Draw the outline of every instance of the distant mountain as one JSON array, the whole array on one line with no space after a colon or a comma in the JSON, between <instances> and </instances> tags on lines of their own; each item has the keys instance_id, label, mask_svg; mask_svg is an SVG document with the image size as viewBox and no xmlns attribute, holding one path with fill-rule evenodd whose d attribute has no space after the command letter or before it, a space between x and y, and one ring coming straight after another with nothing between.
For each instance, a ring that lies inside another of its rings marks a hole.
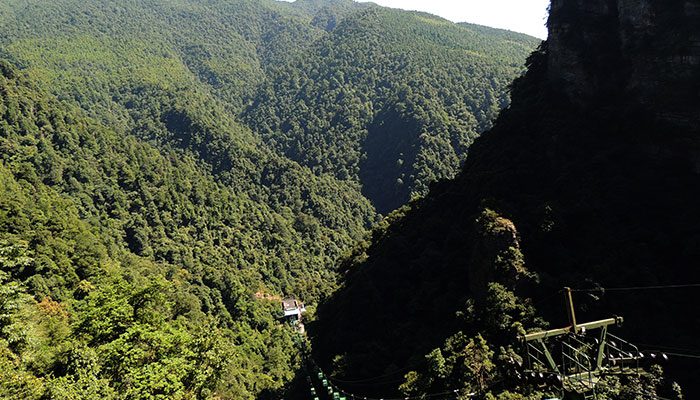
<instances>
[{"instance_id":1,"label":"distant mountain","mask_svg":"<svg viewBox=\"0 0 700 400\"><path fill-rule=\"evenodd\" d=\"M455 176L473 138L488 127L498 111L509 102L505 88L522 70L523 61L539 40L524 35L465 24L457 25L427 14L396 11L350 2L298 1L293 3L252 1L171 3L133 0L118 4L63 0L27 6L18 1L0 22L7 33L3 53L20 64L33 67L58 96L75 101L94 116L109 122L129 126L140 111L131 106L130 96L142 99L152 91L195 88L198 94L214 96L229 111L243 110L243 119L272 149L313 169L316 174L327 173L362 184L364 193L384 214L404 204L412 197L425 194L430 182Z\"/></svg>"},{"instance_id":2,"label":"distant mountain","mask_svg":"<svg viewBox=\"0 0 700 400\"><path fill-rule=\"evenodd\" d=\"M372 6L374 5L370 3L359 3L353 0L297 0L291 3L281 1L277 1L277 6L286 12L305 16L311 19L311 25L327 31L333 30L342 19L355 11Z\"/></svg>"},{"instance_id":3,"label":"distant mountain","mask_svg":"<svg viewBox=\"0 0 700 400\"><path fill-rule=\"evenodd\" d=\"M510 398L540 398L556 391L557 384L519 380L509 361L520 357L515 338L519 332L544 326L532 315L535 310L555 327L568 324L557 293L564 285L591 291L574 294L580 318L593 320L617 314L626 317L620 334L647 350L678 348L694 355L698 319L688 315L688 306L697 303L697 289L673 286L700 282L697 268L700 183L697 165L700 134L698 44L698 7L691 2L590 1L585 3L557 0L552 2L548 41L528 59L528 73L513 84L511 106L500 114L492 129L473 143L461 174L454 180L435 185L427 197L394 214L346 259L343 286L318 310L318 322L311 328L316 353L323 367L357 394L395 396L402 382L403 395L418 395L458 388ZM667 398L679 398L671 383L677 379L689 399L697 395L697 366L673 356L665 378L629 380L610 378L597 389L611 398L631 399L650 391ZM649 368L647 378L658 375L658 369Z\"/></svg>"},{"instance_id":4,"label":"distant mountain","mask_svg":"<svg viewBox=\"0 0 700 400\"><path fill-rule=\"evenodd\" d=\"M469 146L478 134L489 127L497 112L509 103L505 87L522 71L523 59L539 41L529 36L464 24L459 26L434 16L373 7L353 14L292 62L272 72L244 117L253 130L260 132L271 147L319 173L329 172L342 179L362 183L363 193L384 213L405 204L410 198L425 194L431 181L453 177L459 169Z\"/></svg>"}]
</instances>

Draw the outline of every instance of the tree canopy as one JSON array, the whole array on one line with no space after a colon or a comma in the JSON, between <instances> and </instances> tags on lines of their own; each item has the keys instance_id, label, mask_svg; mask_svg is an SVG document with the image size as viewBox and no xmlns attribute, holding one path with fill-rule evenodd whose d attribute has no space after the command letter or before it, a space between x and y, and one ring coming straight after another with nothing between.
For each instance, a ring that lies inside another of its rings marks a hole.
<instances>
[{"instance_id":1,"label":"tree canopy","mask_svg":"<svg viewBox=\"0 0 700 400\"><path fill-rule=\"evenodd\" d=\"M276 398L293 395L290 385L301 365L301 355L293 345L293 330L281 323L277 296L295 296L308 302L310 311L337 287L337 264L384 214L425 192L432 181L455 176L471 143L508 101L506 86L521 71L525 56L537 43L533 38L469 25L459 26L426 14L395 11L348 1L300 1L290 4L267 0L36 0L10 0L0 3L0 294L0 396L31 399L118 398Z\"/></svg>"}]
</instances>

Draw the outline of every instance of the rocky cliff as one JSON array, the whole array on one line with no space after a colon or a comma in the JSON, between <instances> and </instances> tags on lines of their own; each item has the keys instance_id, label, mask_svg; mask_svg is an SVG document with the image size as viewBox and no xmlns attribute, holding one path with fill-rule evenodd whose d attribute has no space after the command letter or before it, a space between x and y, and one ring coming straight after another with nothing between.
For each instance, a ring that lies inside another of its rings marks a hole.
<instances>
[{"instance_id":1,"label":"rocky cliff","mask_svg":"<svg viewBox=\"0 0 700 400\"><path fill-rule=\"evenodd\" d=\"M686 0L554 0L551 5L548 66L550 80L564 88L571 101L582 107L607 105L609 110L634 109L652 116L664 132L644 138L646 151L661 159L684 159L695 172L700 172L700 135L696 135L700 126L700 2Z\"/></svg>"}]
</instances>

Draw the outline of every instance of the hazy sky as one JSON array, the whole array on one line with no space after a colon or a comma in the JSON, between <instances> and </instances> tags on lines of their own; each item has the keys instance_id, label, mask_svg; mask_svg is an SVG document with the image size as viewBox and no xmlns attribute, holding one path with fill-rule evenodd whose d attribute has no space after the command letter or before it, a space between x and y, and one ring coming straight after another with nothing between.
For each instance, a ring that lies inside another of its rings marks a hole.
<instances>
[{"instance_id":1,"label":"hazy sky","mask_svg":"<svg viewBox=\"0 0 700 400\"><path fill-rule=\"evenodd\" d=\"M549 0L370 0L379 5L395 8L423 11L440 16L454 22L467 22L510 30L527 34L544 39L547 35L545 25Z\"/></svg>"}]
</instances>

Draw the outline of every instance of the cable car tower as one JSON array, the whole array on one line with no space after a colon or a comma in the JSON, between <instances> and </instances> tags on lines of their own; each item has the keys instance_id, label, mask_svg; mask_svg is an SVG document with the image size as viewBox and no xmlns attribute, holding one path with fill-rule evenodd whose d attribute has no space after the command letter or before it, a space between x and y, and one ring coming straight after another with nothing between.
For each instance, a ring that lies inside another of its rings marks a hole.
<instances>
[{"instance_id":1,"label":"cable car tower","mask_svg":"<svg viewBox=\"0 0 700 400\"><path fill-rule=\"evenodd\" d=\"M559 380L561 384L566 398L590 400L598 398L596 389L601 378L608 375L639 375L639 360L644 357L634 345L607 332L610 325L620 325L623 321L622 317L615 317L597 321L582 323L577 323L571 293L571 289L567 287L564 291L570 325L562 328L531 333L520 337L524 350L524 371L527 376Z\"/></svg>"}]
</instances>

